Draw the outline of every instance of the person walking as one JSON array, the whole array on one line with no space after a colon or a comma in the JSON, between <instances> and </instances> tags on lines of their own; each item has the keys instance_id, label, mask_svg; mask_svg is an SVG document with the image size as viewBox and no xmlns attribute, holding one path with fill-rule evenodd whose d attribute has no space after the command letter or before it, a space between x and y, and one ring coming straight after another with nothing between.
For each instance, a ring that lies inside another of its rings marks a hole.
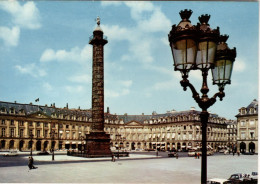
<instances>
[{"instance_id":1,"label":"person walking","mask_svg":"<svg viewBox=\"0 0 260 184\"><path fill-rule=\"evenodd\" d=\"M112 160L110 161L115 162L115 157L113 153L112 156Z\"/></svg>"},{"instance_id":2,"label":"person walking","mask_svg":"<svg viewBox=\"0 0 260 184\"><path fill-rule=\"evenodd\" d=\"M29 169L31 170L33 167L33 162L32 157L29 157L28 164Z\"/></svg>"},{"instance_id":3,"label":"person walking","mask_svg":"<svg viewBox=\"0 0 260 184\"><path fill-rule=\"evenodd\" d=\"M178 153L176 153L176 159L178 159Z\"/></svg>"}]
</instances>

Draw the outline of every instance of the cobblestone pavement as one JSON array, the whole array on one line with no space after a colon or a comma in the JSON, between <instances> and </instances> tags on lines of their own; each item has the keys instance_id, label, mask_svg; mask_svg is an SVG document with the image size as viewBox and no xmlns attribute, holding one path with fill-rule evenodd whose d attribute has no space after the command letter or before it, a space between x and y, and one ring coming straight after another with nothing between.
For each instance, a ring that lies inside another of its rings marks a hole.
<instances>
[{"instance_id":1,"label":"cobblestone pavement","mask_svg":"<svg viewBox=\"0 0 260 184\"><path fill-rule=\"evenodd\" d=\"M28 156L19 156L19 158L9 158L10 160L15 159L24 159L24 161L20 163L20 166L0 166L0 183L159 183L194 184L200 184L201 159L195 159L192 157L181 157L178 159L175 158L159 157L158 158L153 155L140 154L131 154L129 159L121 158L115 162L111 162L109 158L98 159L71 157L64 155L55 155L55 161L49 161L52 156L34 156L36 166L38 166L38 169L29 170L27 166L27 160ZM253 171L257 171L258 159L257 155L243 155L239 156L225 155L208 156L208 178L228 178L231 174L238 173L250 173ZM1 161L7 158L1 156ZM9 161L5 163L8 165Z\"/></svg>"}]
</instances>

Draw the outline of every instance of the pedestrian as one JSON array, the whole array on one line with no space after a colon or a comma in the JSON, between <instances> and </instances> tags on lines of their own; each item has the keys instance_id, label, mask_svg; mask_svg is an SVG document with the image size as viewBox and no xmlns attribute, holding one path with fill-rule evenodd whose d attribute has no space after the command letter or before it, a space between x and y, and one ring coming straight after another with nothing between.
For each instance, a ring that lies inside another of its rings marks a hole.
<instances>
[{"instance_id":1,"label":"pedestrian","mask_svg":"<svg viewBox=\"0 0 260 184\"><path fill-rule=\"evenodd\" d=\"M29 163L30 163L30 167L29 167L30 169L37 169L38 167L36 167L34 166L34 160L33 160L33 157L29 157ZM30 167L31 167L31 168Z\"/></svg>"},{"instance_id":2,"label":"pedestrian","mask_svg":"<svg viewBox=\"0 0 260 184\"><path fill-rule=\"evenodd\" d=\"M195 151L195 159L197 159L197 153Z\"/></svg>"},{"instance_id":3,"label":"pedestrian","mask_svg":"<svg viewBox=\"0 0 260 184\"><path fill-rule=\"evenodd\" d=\"M176 153L176 159L178 159L178 153Z\"/></svg>"},{"instance_id":4,"label":"pedestrian","mask_svg":"<svg viewBox=\"0 0 260 184\"><path fill-rule=\"evenodd\" d=\"M115 157L113 153L112 156L112 160L110 161L115 162Z\"/></svg>"},{"instance_id":5,"label":"pedestrian","mask_svg":"<svg viewBox=\"0 0 260 184\"><path fill-rule=\"evenodd\" d=\"M199 159L200 158L200 154L198 152L197 154L197 158Z\"/></svg>"},{"instance_id":6,"label":"pedestrian","mask_svg":"<svg viewBox=\"0 0 260 184\"><path fill-rule=\"evenodd\" d=\"M235 155L235 151L233 151L233 157Z\"/></svg>"},{"instance_id":7,"label":"pedestrian","mask_svg":"<svg viewBox=\"0 0 260 184\"><path fill-rule=\"evenodd\" d=\"M33 162L32 157L29 157L28 164L29 169L31 170L33 167Z\"/></svg>"}]
</instances>

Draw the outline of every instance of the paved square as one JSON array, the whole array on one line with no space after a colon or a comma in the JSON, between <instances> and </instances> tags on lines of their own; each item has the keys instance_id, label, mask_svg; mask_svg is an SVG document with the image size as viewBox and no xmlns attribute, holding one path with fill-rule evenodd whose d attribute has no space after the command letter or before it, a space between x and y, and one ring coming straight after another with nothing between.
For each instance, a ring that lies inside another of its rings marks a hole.
<instances>
[{"instance_id":1,"label":"paved square","mask_svg":"<svg viewBox=\"0 0 260 184\"><path fill-rule=\"evenodd\" d=\"M3 183L157 183L196 184L200 184L201 159L195 159L192 157L180 157L179 159L173 158L161 157L157 158L153 155L135 154L137 155L131 154L129 158L121 158L112 163L110 158L105 158L93 159L87 158L71 157L64 155L55 155L55 161L51 161L51 155L45 156L34 156L35 164L39 169L29 170L27 164L27 160L28 156L19 156L24 157L24 161L20 164L21 166L0 166L0 182ZM258 158L257 155L243 155L239 156L225 155L208 156L208 178L218 177L219 178L227 178L234 173L250 173L258 170L257 163Z\"/></svg>"}]
</instances>

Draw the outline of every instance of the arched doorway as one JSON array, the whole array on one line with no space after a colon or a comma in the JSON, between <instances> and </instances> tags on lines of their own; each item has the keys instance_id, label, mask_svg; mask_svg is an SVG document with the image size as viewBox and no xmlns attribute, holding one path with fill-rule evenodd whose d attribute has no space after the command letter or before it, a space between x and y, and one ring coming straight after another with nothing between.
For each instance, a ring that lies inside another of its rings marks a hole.
<instances>
[{"instance_id":1,"label":"arched doorway","mask_svg":"<svg viewBox=\"0 0 260 184\"><path fill-rule=\"evenodd\" d=\"M0 147L1 149L5 149L5 142L6 144L5 140L1 140L1 144Z\"/></svg>"},{"instance_id":2,"label":"arched doorway","mask_svg":"<svg viewBox=\"0 0 260 184\"><path fill-rule=\"evenodd\" d=\"M22 139L19 143L19 150L21 151L22 150L24 145L24 141Z\"/></svg>"},{"instance_id":3,"label":"arched doorway","mask_svg":"<svg viewBox=\"0 0 260 184\"><path fill-rule=\"evenodd\" d=\"M36 151L41 151L41 141L39 139L36 144Z\"/></svg>"},{"instance_id":4,"label":"arched doorway","mask_svg":"<svg viewBox=\"0 0 260 184\"><path fill-rule=\"evenodd\" d=\"M251 142L249 144L249 152L251 153L255 153L255 143Z\"/></svg>"},{"instance_id":5,"label":"arched doorway","mask_svg":"<svg viewBox=\"0 0 260 184\"><path fill-rule=\"evenodd\" d=\"M63 142L61 141L59 141L59 150L63 150L62 149ZM83 148L83 145L81 145L81 148Z\"/></svg>"},{"instance_id":6,"label":"arched doorway","mask_svg":"<svg viewBox=\"0 0 260 184\"><path fill-rule=\"evenodd\" d=\"M181 150L181 144L179 143L177 143L177 151Z\"/></svg>"},{"instance_id":7,"label":"arched doorway","mask_svg":"<svg viewBox=\"0 0 260 184\"><path fill-rule=\"evenodd\" d=\"M52 149L56 148L55 147L56 142L54 141L52 141L51 148ZM76 142L75 144L75 148L72 149L76 149Z\"/></svg>"},{"instance_id":8,"label":"arched doorway","mask_svg":"<svg viewBox=\"0 0 260 184\"><path fill-rule=\"evenodd\" d=\"M31 149L33 144L33 141L29 141L28 148L29 149Z\"/></svg>"},{"instance_id":9,"label":"arched doorway","mask_svg":"<svg viewBox=\"0 0 260 184\"><path fill-rule=\"evenodd\" d=\"M46 141L44 143L44 147L43 149L45 152L48 146L48 143L50 142Z\"/></svg>"},{"instance_id":10,"label":"arched doorway","mask_svg":"<svg viewBox=\"0 0 260 184\"><path fill-rule=\"evenodd\" d=\"M65 145L65 149L69 150L70 148L70 142L66 142Z\"/></svg>"},{"instance_id":11,"label":"arched doorway","mask_svg":"<svg viewBox=\"0 0 260 184\"><path fill-rule=\"evenodd\" d=\"M187 149L186 144L187 143L183 143L182 146L182 151L186 151L186 147Z\"/></svg>"},{"instance_id":12,"label":"arched doorway","mask_svg":"<svg viewBox=\"0 0 260 184\"><path fill-rule=\"evenodd\" d=\"M246 151L246 144L243 142L241 142L240 145L240 151L241 153L245 153Z\"/></svg>"},{"instance_id":13,"label":"arched doorway","mask_svg":"<svg viewBox=\"0 0 260 184\"><path fill-rule=\"evenodd\" d=\"M137 148L140 149L141 147L141 143L139 141L137 144Z\"/></svg>"},{"instance_id":14,"label":"arched doorway","mask_svg":"<svg viewBox=\"0 0 260 184\"><path fill-rule=\"evenodd\" d=\"M131 150L135 150L135 144L134 141L131 145Z\"/></svg>"},{"instance_id":15,"label":"arched doorway","mask_svg":"<svg viewBox=\"0 0 260 184\"><path fill-rule=\"evenodd\" d=\"M14 140L11 140L9 144L9 149L13 149L14 147Z\"/></svg>"}]
</instances>

